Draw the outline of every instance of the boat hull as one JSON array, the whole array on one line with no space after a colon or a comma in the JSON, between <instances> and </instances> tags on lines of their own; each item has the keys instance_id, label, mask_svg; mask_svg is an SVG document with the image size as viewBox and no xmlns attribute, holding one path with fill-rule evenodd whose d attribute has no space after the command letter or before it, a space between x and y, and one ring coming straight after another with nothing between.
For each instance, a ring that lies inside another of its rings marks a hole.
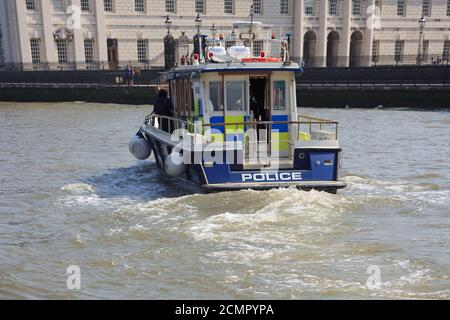
<instances>
[{"instance_id":1,"label":"boat hull","mask_svg":"<svg viewBox=\"0 0 450 320\"><path fill-rule=\"evenodd\" d=\"M210 192L219 191L249 189L262 190L293 187L304 190L317 190L335 193L346 185L338 179L338 167L340 148L316 149L309 147L296 148L294 154L296 158L290 168L276 168L266 167L255 169L248 168L242 164L228 163L225 158L222 164L210 163L206 162L199 152L189 151L191 160L200 159L186 164L183 174L176 178L195 184ZM175 143L170 141L170 136L143 126L141 132L144 138L150 143L155 159L158 168L167 174L165 163L169 155L175 147ZM319 167L314 164L323 163L325 158L333 159L333 165ZM233 159L239 159L239 152L235 150ZM300 152L304 155L299 156Z\"/></svg>"}]
</instances>

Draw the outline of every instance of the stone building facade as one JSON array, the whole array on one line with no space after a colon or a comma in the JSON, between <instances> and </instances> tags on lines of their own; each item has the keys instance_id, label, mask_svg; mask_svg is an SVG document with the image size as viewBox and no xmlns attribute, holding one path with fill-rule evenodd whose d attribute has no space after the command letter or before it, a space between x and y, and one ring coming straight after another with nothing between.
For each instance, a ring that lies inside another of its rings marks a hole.
<instances>
[{"instance_id":1,"label":"stone building facade","mask_svg":"<svg viewBox=\"0 0 450 320\"><path fill-rule=\"evenodd\" d=\"M254 19L264 24L253 44L254 53L268 49L270 34L291 39L291 58L304 61L306 65L319 67L334 66L366 66L375 65L448 63L450 44L450 0L2 0L0 4L0 67L17 66L24 69L53 69L120 68L129 63L143 67L160 66L164 64L162 39L168 33L164 22L168 14L172 23L171 33L177 39L191 39L197 32L194 20L199 13L202 19L201 33L210 34L213 23L217 29L217 34L223 34L227 46L232 44L233 21L249 21L249 13L252 3L255 15ZM418 25L422 14L426 20L422 36Z\"/></svg>"}]
</instances>

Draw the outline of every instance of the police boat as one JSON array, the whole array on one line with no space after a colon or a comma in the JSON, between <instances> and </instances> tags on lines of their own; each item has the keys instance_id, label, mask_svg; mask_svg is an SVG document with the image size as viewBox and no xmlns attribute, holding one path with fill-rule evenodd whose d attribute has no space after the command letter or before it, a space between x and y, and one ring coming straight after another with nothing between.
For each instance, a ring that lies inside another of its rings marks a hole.
<instances>
[{"instance_id":1,"label":"police boat","mask_svg":"<svg viewBox=\"0 0 450 320\"><path fill-rule=\"evenodd\" d=\"M153 153L158 168L169 175L211 190L266 189L292 186L307 190L315 189L334 193L345 186L339 176L341 148L338 139L338 122L300 114L297 107L296 86L296 77L302 74L303 70L297 63L290 61L288 43L286 39L270 40L279 46L279 55L268 58L263 50L257 58L251 54L248 46L232 46L226 50L219 40L197 35L194 39L194 51L189 64L178 66L164 73L173 107L173 116L166 116L153 113L148 115L136 135L130 140L129 147L131 153L139 159L147 159Z\"/></svg>"}]
</instances>

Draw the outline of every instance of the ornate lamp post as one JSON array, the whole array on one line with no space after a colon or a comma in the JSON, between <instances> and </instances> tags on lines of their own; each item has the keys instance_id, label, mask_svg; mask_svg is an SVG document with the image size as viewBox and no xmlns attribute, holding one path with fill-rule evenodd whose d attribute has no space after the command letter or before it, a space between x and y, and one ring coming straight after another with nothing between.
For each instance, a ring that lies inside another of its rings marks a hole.
<instances>
[{"instance_id":1,"label":"ornate lamp post","mask_svg":"<svg viewBox=\"0 0 450 320\"><path fill-rule=\"evenodd\" d=\"M420 32L419 37L419 42L417 59L417 63L420 67L422 58L423 52L422 54L423 42L423 34L426 22L426 20L423 14L419 21L419 28Z\"/></svg>"},{"instance_id":2,"label":"ornate lamp post","mask_svg":"<svg viewBox=\"0 0 450 320\"><path fill-rule=\"evenodd\" d=\"M195 26L197 29L197 35L200 35L200 29L202 25L202 19L200 18L200 14L198 13L196 18L195 21Z\"/></svg>"},{"instance_id":3,"label":"ornate lamp post","mask_svg":"<svg viewBox=\"0 0 450 320\"><path fill-rule=\"evenodd\" d=\"M236 41L237 37L235 30L233 28L231 35L231 39L232 41Z\"/></svg>"},{"instance_id":4,"label":"ornate lamp post","mask_svg":"<svg viewBox=\"0 0 450 320\"><path fill-rule=\"evenodd\" d=\"M216 29L215 24L213 24L211 28L211 31L213 39L215 39L217 34L217 27Z\"/></svg>"},{"instance_id":5,"label":"ornate lamp post","mask_svg":"<svg viewBox=\"0 0 450 320\"><path fill-rule=\"evenodd\" d=\"M253 28L254 14L254 7L255 6L251 5L249 14L251 19L251 25L250 23L249 33L248 46L251 47L251 40L253 36Z\"/></svg>"},{"instance_id":6,"label":"ornate lamp post","mask_svg":"<svg viewBox=\"0 0 450 320\"><path fill-rule=\"evenodd\" d=\"M213 44L213 46L214 48L216 43L217 27L216 29L215 24L213 24L210 31L211 31Z\"/></svg>"},{"instance_id":7,"label":"ornate lamp post","mask_svg":"<svg viewBox=\"0 0 450 320\"><path fill-rule=\"evenodd\" d=\"M172 26L172 21L170 19L169 15L166 16L165 24L167 31L168 36L170 34L170 30Z\"/></svg>"},{"instance_id":8,"label":"ornate lamp post","mask_svg":"<svg viewBox=\"0 0 450 320\"><path fill-rule=\"evenodd\" d=\"M199 62L201 62L203 58L203 49L202 38L200 33L200 29L202 25L202 20L200 17L200 13L198 13L196 18L195 21L195 26L197 29L197 33L195 37L193 38L195 39L194 44L194 53L198 54Z\"/></svg>"},{"instance_id":9,"label":"ornate lamp post","mask_svg":"<svg viewBox=\"0 0 450 320\"><path fill-rule=\"evenodd\" d=\"M167 29L167 34L164 38L164 46L165 66L165 70L169 70L173 68L175 65L175 40L171 34L170 35L170 30L172 26L172 22L170 19L169 15L166 15L165 25Z\"/></svg>"}]
</instances>

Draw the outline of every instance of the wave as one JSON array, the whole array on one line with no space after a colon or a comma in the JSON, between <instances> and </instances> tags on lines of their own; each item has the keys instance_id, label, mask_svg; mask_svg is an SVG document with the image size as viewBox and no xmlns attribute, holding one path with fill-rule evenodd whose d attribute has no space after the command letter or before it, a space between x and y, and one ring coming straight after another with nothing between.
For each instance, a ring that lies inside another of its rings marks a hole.
<instances>
[{"instance_id":1,"label":"wave","mask_svg":"<svg viewBox=\"0 0 450 320\"><path fill-rule=\"evenodd\" d=\"M89 194L94 192L94 188L92 185L83 183L71 183L73 184L68 184L62 187L61 188L62 191L72 194Z\"/></svg>"}]
</instances>

